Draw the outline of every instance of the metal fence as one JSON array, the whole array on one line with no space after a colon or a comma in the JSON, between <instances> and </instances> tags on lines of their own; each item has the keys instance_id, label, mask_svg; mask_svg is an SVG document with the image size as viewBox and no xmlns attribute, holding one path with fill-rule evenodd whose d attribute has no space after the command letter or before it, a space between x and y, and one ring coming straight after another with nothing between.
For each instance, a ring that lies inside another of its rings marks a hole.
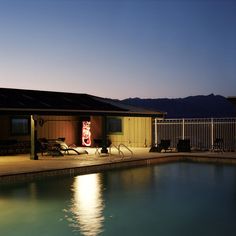
<instances>
[{"instance_id":1,"label":"metal fence","mask_svg":"<svg viewBox=\"0 0 236 236\"><path fill-rule=\"evenodd\" d=\"M194 118L196 119L166 119L162 120L154 119L154 139L155 144L159 143L161 139L167 139L171 140L171 147L174 148L178 145L177 144L180 139L189 139L192 149L201 150L209 150L213 148L214 142L217 138L223 139L224 145L224 149L227 151L236 151L236 118L204 118L200 119Z\"/></svg>"}]
</instances>

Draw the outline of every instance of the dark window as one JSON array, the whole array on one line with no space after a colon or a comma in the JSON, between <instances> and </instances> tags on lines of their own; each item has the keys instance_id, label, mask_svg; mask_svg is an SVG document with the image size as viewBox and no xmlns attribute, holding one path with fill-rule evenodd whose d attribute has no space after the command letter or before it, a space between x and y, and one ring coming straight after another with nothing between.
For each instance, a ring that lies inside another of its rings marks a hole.
<instances>
[{"instance_id":1,"label":"dark window","mask_svg":"<svg viewBox=\"0 0 236 236\"><path fill-rule=\"evenodd\" d=\"M122 133L123 129L122 131L122 118L116 117L110 117L106 120L108 121L107 123L107 127L108 133Z\"/></svg>"},{"instance_id":2,"label":"dark window","mask_svg":"<svg viewBox=\"0 0 236 236\"><path fill-rule=\"evenodd\" d=\"M30 129L29 118L25 117L12 117L11 120L11 135L28 135L30 131Z\"/></svg>"}]
</instances>

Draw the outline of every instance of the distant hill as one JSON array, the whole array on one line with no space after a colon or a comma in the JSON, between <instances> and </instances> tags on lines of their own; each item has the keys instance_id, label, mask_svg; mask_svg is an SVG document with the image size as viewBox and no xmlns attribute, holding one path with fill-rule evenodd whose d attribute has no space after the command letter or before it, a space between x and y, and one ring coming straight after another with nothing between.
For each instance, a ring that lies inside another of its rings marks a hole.
<instances>
[{"instance_id":1,"label":"distant hill","mask_svg":"<svg viewBox=\"0 0 236 236\"><path fill-rule=\"evenodd\" d=\"M165 98L150 99L132 98L125 99L120 102L129 105L141 107L148 109L159 111L163 111L167 112L167 118L208 118L213 117L217 118L224 117L236 117L236 109L225 97L218 95L211 94L206 96L202 95L196 96L192 96L184 98L169 99Z\"/></svg>"}]
</instances>

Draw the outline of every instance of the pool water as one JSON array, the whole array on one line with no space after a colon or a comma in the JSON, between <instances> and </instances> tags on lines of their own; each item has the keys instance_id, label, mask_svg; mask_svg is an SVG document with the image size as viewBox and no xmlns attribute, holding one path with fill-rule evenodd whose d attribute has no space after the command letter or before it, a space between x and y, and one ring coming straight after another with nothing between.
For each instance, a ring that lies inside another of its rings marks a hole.
<instances>
[{"instance_id":1,"label":"pool water","mask_svg":"<svg viewBox=\"0 0 236 236\"><path fill-rule=\"evenodd\" d=\"M91 235L134 235L187 236L236 235L236 166L201 164L180 162L153 166L109 171L100 173L70 177L60 177L13 185L0 187L0 235L9 236L30 236Z\"/></svg>"}]
</instances>

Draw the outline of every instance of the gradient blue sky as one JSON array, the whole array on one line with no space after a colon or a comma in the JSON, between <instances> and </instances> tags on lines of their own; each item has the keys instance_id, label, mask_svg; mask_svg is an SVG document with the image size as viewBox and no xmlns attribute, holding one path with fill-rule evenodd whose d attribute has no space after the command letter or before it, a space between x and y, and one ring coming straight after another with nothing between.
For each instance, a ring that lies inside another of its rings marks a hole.
<instances>
[{"instance_id":1,"label":"gradient blue sky","mask_svg":"<svg viewBox=\"0 0 236 236\"><path fill-rule=\"evenodd\" d=\"M227 96L236 96L236 0L0 0L0 87L60 91L91 94L104 97L108 97L121 99L129 97L156 98L165 97L171 98L212 93Z\"/></svg>"}]
</instances>

